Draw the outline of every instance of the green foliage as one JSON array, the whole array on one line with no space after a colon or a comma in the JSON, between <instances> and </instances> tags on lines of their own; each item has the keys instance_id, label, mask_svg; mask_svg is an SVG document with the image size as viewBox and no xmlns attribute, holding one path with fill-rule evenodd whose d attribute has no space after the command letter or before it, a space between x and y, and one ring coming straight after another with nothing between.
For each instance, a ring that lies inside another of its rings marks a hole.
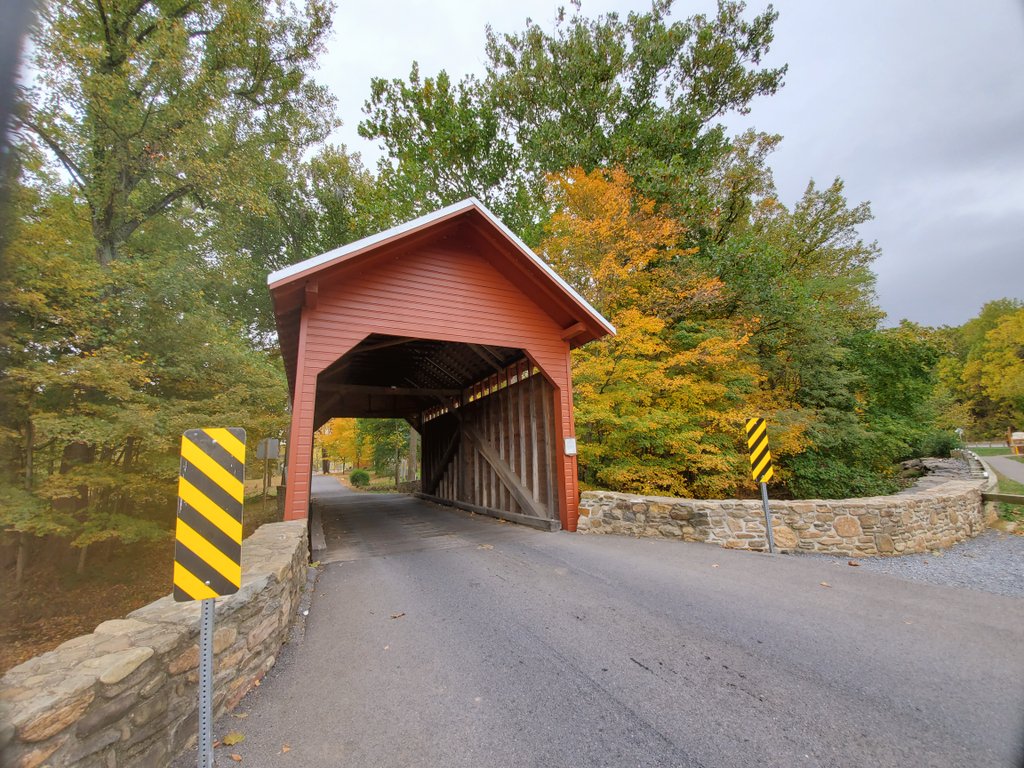
<instances>
[{"instance_id":1,"label":"green foliage","mask_svg":"<svg viewBox=\"0 0 1024 768\"><path fill-rule=\"evenodd\" d=\"M19 119L22 128L43 143L59 161L87 203L97 259L104 265L123 255L123 245L151 220L183 207L258 215L270 207L264 193L275 171L275 164L299 147L322 138L333 125L327 91L305 76L327 37L331 7L321 0L307 0L300 6L230 0L175 5L117 0L102 4L74 0L49 6L33 38L34 64L39 76ZM201 227L210 214L195 217L193 223Z\"/></svg>"},{"instance_id":2,"label":"green foliage","mask_svg":"<svg viewBox=\"0 0 1024 768\"><path fill-rule=\"evenodd\" d=\"M0 458L0 521L7 530L62 535L80 549L105 540L129 542L166 537L172 524L181 432L195 426L242 426L254 438L282 431L286 390L279 356L266 348L267 323L265 272L274 259L308 255L254 234L249 222L268 210L287 208L288 164L333 124L325 91L306 77L328 26L329 6L312 0L301 8L229 0L211 5L70 2L49 7L42 16L34 40L36 79L19 108L18 173L11 186L11 219L0 269Z\"/></svg>"},{"instance_id":3,"label":"green foliage","mask_svg":"<svg viewBox=\"0 0 1024 768\"><path fill-rule=\"evenodd\" d=\"M1002 299L984 305L977 316L958 328L945 329L946 353L938 363L939 379L936 396L943 408L947 425L966 428L972 439L1005 439L1007 431L1024 429L1024 307L1024 300Z\"/></svg>"},{"instance_id":4,"label":"green foliage","mask_svg":"<svg viewBox=\"0 0 1024 768\"><path fill-rule=\"evenodd\" d=\"M729 145L717 120L731 111L745 112L754 96L771 94L779 87L786 68L758 68L769 46L776 14L771 9L747 22L744 3L721 1L713 18L700 15L670 23L671 0L658 0L647 13L631 13L625 21L613 13L590 20L577 10L570 16L561 11L552 33L530 21L522 33L487 33L488 70L483 81L468 76L454 84L447 73L422 78L415 63L407 81L374 79L359 132L366 138L379 140L386 153L378 165L379 176L401 218L475 194L531 245L540 241L550 209L544 198L545 176L579 166L585 171L622 164L648 195L654 187L679 189L678 179L667 179L666 160L677 171L704 163Z\"/></svg>"},{"instance_id":5,"label":"green foliage","mask_svg":"<svg viewBox=\"0 0 1024 768\"><path fill-rule=\"evenodd\" d=\"M350 475L349 479L352 486L357 487L367 487L370 483L370 475L366 470L360 469L355 469Z\"/></svg>"},{"instance_id":6,"label":"green foliage","mask_svg":"<svg viewBox=\"0 0 1024 768\"><path fill-rule=\"evenodd\" d=\"M408 448L409 426L407 422L401 419L358 419L356 423L356 438L357 444L363 454L369 456L374 471L378 475L397 472L398 464Z\"/></svg>"}]
</instances>

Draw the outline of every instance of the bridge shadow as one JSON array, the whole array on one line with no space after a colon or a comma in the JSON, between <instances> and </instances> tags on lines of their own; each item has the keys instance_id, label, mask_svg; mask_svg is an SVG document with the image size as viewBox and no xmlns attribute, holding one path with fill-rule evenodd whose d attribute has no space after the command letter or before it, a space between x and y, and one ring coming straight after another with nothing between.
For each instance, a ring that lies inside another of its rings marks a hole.
<instances>
[{"instance_id":1,"label":"bridge shadow","mask_svg":"<svg viewBox=\"0 0 1024 768\"><path fill-rule=\"evenodd\" d=\"M418 552L493 545L498 540L505 541L546 535L535 529L433 503L405 494L382 494L353 491L331 477L316 475L312 478L311 490L313 511L311 524L313 559L323 563L346 562Z\"/></svg>"}]
</instances>

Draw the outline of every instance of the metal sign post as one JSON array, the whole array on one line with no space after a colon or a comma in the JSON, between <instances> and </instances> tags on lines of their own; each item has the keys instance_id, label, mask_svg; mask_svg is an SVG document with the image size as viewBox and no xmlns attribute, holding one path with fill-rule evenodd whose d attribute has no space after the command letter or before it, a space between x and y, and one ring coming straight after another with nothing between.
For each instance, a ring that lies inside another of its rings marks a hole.
<instances>
[{"instance_id":1,"label":"metal sign post","mask_svg":"<svg viewBox=\"0 0 1024 768\"><path fill-rule=\"evenodd\" d=\"M201 600L200 639L199 695L198 768L213 768L212 733L213 718L212 703L213 675L213 646L215 597Z\"/></svg>"},{"instance_id":2,"label":"metal sign post","mask_svg":"<svg viewBox=\"0 0 1024 768\"><path fill-rule=\"evenodd\" d=\"M772 520L767 491L767 484L763 482L759 484L762 499L766 525L768 549L770 553L774 553L774 539L772 527Z\"/></svg>"},{"instance_id":3,"label":"metal sign post","mask_svg":"<svg viewBox=\"0 0 1024 768\"><path fill-rule=\"evenodd\" d=\"M198 768L213 768L212 736L213 718L213 648L215 597L237 593L241 582L241 553L246 431L239 428L188 429L182 438L173 580L173 597L178 602L201 600L200 630Z\"/></svg>"},{"instance_id":4,"label":"metal sign post","mask_svg":"<svg viewBox=\"0 0 1024 768\"><path fill-rule=\"evenodd\" d=\"M746 431L753 479L759 484L765 516L766 536L769 552L774 554L774 540L771 515L767 492L767 481L771 479L773 475L771 456L768 443L766 421L762 418L754 418L748 420L746 424Z\"/></svg>"}]
</instances>

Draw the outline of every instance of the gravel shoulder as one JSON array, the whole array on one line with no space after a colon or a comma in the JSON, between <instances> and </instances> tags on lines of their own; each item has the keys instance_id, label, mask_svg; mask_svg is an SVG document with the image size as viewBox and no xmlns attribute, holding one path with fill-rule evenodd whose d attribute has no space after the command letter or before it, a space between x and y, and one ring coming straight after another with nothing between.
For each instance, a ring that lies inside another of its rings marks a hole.
<instances>
[{"instance_id":1,"label":"gravel shoulder","mask_svg":"<svg viewBox=\"0 0 1024 768\"><path fill-rule=\"evenodd\" d=\"M943 586L960 587L1012 597L1024 597L1024 537L990 529L977 537L960 543L946 550L922 554L856 559L861 569L906 579ZM850 558L816 554L804 554L798 556L832 560L838 567L849 568Z\"/></svg>"}]
</instances>

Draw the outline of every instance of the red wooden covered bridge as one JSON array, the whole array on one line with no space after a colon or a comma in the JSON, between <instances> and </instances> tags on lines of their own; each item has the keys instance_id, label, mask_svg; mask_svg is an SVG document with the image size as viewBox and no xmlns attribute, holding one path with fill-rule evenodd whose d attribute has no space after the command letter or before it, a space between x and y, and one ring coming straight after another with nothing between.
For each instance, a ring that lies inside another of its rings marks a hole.
<instances>
[{"instance_id":1,"label":"red wooden covered bridge","mask_svg":"<svg viewBox=\"0 0 1024 768\"><path fill-rule=\"evenodd\" d=\"M436 500L545 527L575 530L578 513L578 492L569 350L615 331L613 327L488 210L473 198L273 273L268 278L292 401L285 507L286 520L308 516L313 432L333 417L405 418L422 436L422 492Z\"/></svg>"}]
</instances>

